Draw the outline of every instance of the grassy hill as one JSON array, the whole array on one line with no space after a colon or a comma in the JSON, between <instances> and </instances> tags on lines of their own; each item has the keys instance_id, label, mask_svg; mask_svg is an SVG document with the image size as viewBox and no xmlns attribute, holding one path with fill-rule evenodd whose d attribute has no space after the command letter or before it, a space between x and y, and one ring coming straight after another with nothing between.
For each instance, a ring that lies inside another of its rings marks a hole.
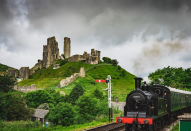
<instances>
[{"instance_id":1,"label":"grassy hill","mask_svg":"<svg viewBox=\"0 0 191 131\"><path fill-rule=\"evenodd\" d=\"M64 91L68 95L76 84L81 84L82 86L86 91L86 93L91 93L92 91L93 90L97 88L101 90L107 88L109 84L105 83L96 83L96 79L106 79L108 75L111 75L112 81L111 79L112 87L112 96L116 97L117 96L119 97L119 101L125 101L127 94L134 89L134 79L133 79L135 76L126 71L124 71L125 76L123 77L122 73L123 69L117 66L113 66L109 64L90 65L83 62L69 62L62 66L58 69L53 69L53 67L52 66L46 69L39 70L30 77L32 79L24 80L18 83L19 86L29 85L34 84L38 87L49 87L49 88L58 86L61 80L72 75L73 74L79 72L80 68L80 67L84 67L86 71L86 76L85 78L79 77L73 82L67 86L62 88L56 88L57 91ZM103 91L104 92L107 96L107 91Z\"/></svg>"},{"instance_id":2,"label":"grassy hill","mask_svg":"<svg viewBox=\"0 0 191 131\"><path fill-rule=\"evenodd\" d=\"M9 68L15 69L16 68L10 67L8 66L0 63L0 72L7 72L5 71Z\"/></svg>"}]
</instances>

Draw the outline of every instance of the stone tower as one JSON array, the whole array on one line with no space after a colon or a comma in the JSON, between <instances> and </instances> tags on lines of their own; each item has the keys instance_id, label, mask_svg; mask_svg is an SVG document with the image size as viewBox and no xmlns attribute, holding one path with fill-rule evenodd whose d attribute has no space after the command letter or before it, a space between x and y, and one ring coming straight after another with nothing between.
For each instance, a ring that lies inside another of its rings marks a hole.
<instances>
[{"instance_id":1,"label":"stone tower","mask_svg":"<svg viewBox=\"0 0 191 131\"><path fill-rule=\"evenodd\" d=\"M70 57L71 47L71 42L70 38L66 37L64 39L64 55L66 59Z\"/></svg>"},{"instance_id":2,"label":"stone tower","mask_svg":"<svg viewBox=\"0 0 191 131\"><path fill-rule=\"evenodd\" d=\"M30 74L29 67L21 67L19 71L20 75L20 77L24 79L28 79Z\"/></svg>"},{"instance_id":3,"label":"stone tower","mask_svg":"<svg viewBox=\"0 0 191 131\"><path fill-rule=\"evenodd\" d=\"M58 42L57 42L55 37L54 36L47 39L47 45L43 45L43 67L46 68L48 67L55 62L55 60L59 58L59 55Z\"/></svg>"}]
</instances>

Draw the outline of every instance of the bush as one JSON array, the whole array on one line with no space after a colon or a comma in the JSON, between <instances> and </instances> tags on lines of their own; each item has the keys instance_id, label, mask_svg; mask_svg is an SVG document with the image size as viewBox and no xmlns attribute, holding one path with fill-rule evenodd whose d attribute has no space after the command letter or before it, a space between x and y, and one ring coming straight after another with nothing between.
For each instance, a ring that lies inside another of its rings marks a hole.
<instances>
[{"instance_id":1,"label":"bush","mask_svg":"<svg viewBox=\"0 0 191 131\"><path fill-rule=\"evenodd\" d=\"M1 112L0 115L0 119L7 120L25 120L29 119L34 112L34 109L29 109L31 108L26 107L26 103L24 99L19 93L15 92L10 92L6 94L4 94L4 96L3 100L1 100L0 108ZM2 96L2 92L0 95Z\"/></svg>"},{"instance_id":2,"label":"bush","mask_svg":"<svg viewBox=\"0 0 191 131\"><path fill-rule=\"evenodd\" d=\"M83 96L84 90L81 85L77 84L72 90L69 95L69 103L73 104L74 105L76 101L77 99L78 101L78 99L82 94Z\"/></svg>"},{"instance_id":3,"label":"bush","mask_svg":"<svg viewBox=\"0 0 191 131\"><path fill-rule=\"evenodd\" d=\"M95 117L103 114L107 114L108 112L107 101L103 100L97 99L90 95L88 96L89 95L84 95L82 96L78 99L78 100L76 104L76 110L78 113L77 122L79 123L83 123L88 121L88 122L94 119L95 119Z\"/></svg>"},{"instance_id":4,"label":"bush","mask_svg":"<svg viewBox=\"0 0 191 131\"><path fill-rule=\"evenodd\" d=\"M111 61L111 62L113 66L117 66L118 65L118 61L115 59Z\"/></svg>"},{"instance_id":5,"label":"bush","mask_svg":"<svg viewBox=\"0 0 191 131\"><path fill-rule=\"evenodd\" d=\"M103 99L104 97L102 90L101 92L97 87L93 92L92 94L96 97L95 98L99 99Z\"/></svg>"},{"instance_id":6,"label":"bush","mask_svg":"<svg viewBox=\"0 0 191 131\"><path fill-rule=\"evenodd\" d=\"M26 101L27 99L27 104L29 107L36 108L43 103L54 103L54 98L45 90L37 90L35 91L26 93L25 96Z\"/></svg>"},{"instance_id":7,"label":"bush","mask_svg":"<svg viewBox=\"0 0 191 131\"><path fill-rule=\"evenodd\" d=\"M55 125L69 126L69 125L73 124L75 119L74 120L75 116L75 112L71 105L72 104L66 103L59 103L56 107L51 110L49 116L48 115L48 120L51 122Z\"/></svg>"},{"instance_id":8,"label":"bush","mask_svg":"<svg viewBox=\"0 0 191 131\"><path fill-rule=\"evenodd\" d=\"M67 63L69 61L67 60L61 60L59 66L61 66Z\"/></svg>"},{"instance_id":9,"label":"bush","mask_svg":"<svg viewBox=\"0 0 191 131\"><path fill-rule=\"evenodd\" d=\"M124 77L125 77L125 70L123 69L121 73L121 76Z\"/></svg>"},{"instance_id":10,"label":"bush","mask_svg":"<svg viewBox=\"0 0 191 131\"><path fill-rule=\"evenodd\" d=\"M103 57L102 60L106 63L111 63L111 59L108 57Z\"/></svg>"},{"instance_id":11,"label":"bush","mask_svg":"<svg viewBox=\"0 0 191 131\"><path fill-rule=\"evenodd\" d=\"M8 93L6 92L12 91L13 88L16 83L16 80L12 78L12 77L7 75L3 76L0 75L0 93L1 91L6 93Z\"/></svg>"}]
</instances>

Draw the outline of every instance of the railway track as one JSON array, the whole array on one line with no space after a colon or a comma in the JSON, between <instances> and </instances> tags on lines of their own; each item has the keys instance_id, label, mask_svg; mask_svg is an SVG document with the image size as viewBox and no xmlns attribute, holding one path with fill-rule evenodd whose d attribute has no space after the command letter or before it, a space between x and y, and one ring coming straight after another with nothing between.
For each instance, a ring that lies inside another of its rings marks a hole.
<instances>
[{"instance_id":1,"label":"railway track","mask_svg":"<svg viewBox=\"0 0 191 131\"><path fill-rule=\"evenodd\" d=\"M124 131L125 129L125 124L121 123L118 123L114 122L112 123L111 123L97 127L86 130L83 131Z\"/></svg>"}]
</instances>

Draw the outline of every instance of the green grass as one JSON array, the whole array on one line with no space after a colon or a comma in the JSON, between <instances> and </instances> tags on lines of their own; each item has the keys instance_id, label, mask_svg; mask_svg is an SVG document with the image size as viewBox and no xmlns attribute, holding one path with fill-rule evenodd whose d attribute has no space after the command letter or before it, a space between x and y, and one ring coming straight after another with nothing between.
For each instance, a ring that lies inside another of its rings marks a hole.
<instances>
[{"instance_id":1,"label":"green grass","mask_svg":"<svg viewBox=\"0 0 191 131\"><path fill-rule=\"evenodd\" d=\"M108 116L99 116L93 121L88 123L72 125L70 126L66 126L64 127L60 125L55 127L40 127L35 124L35 122L27 121L9 121L2 122L0 121L0 131L53 131L81 131L92 128L103 125L110 123L108 121ZM116 119L116 117L117 117L121 115L122 113L120 110L118 113L114 114L114 123ZM1 128L1 127L3 124L3 128Z\"/></svg>"},{"instance_id":2,"label":"green grass","mask_svg":"<svg viewBox=\"0 0 191 131\"><path fill-rule=\"evenodd\" d=\"M109 64L106 64L92 65L81 62L69 62L59 68L54 70L52 65L48 68L39 70L31 76L31 79L25 80L22 81L17 84L20 86L25 86L23 85L29 86L34 83L37 87L42 88L58 87L58 84L59 86L61 80L66 78L70 76L75 73L79 72L80 68L80 67L84 67L86 71L86 76L85 78L79 77L70 84L65 87L61 88L56 88L57 91L63 91L68 95L76 84L80 84L86 91L86 93L90 93L95 89L97 88L101 90L107 88L109 84L105 83L96 83L96 79L106 79L108 75L111 75L112 96L115 98L117 95L119 99L119 101L124 102L128 93L134 89L134 80L135 76L126 71L125 70L125 75L126 76L122 77L121 73L123 69L121 67L120 71L117 66L113 66ZM106 95L107 95L107 91L103 91Z\"/></svg>"}]
</instances>

